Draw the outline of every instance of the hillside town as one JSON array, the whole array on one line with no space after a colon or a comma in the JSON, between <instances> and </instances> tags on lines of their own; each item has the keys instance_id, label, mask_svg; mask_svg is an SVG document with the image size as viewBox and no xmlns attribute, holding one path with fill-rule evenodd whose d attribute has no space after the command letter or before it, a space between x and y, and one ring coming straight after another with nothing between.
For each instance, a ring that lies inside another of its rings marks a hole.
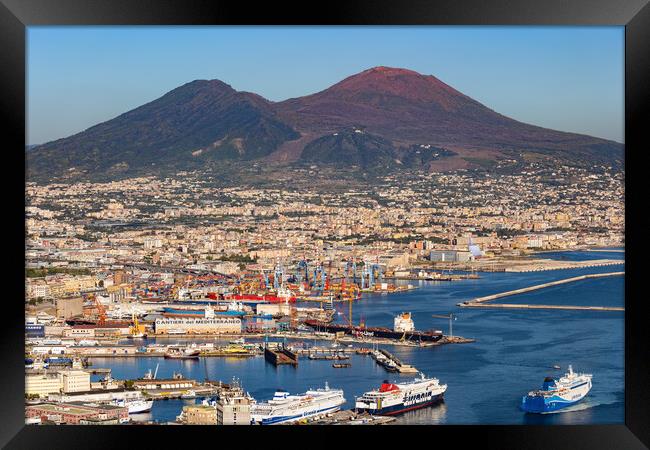
<instances>
[{"instance_id":1,"label":"hillside town","mask_svg":"<svg viewBox=\"0 0 650 450\"><path fill-rule=\"evenodd\" d=\"M141 177L103 183L27 184L26 227L26 421L80 424L127 423L133 409L151 408L152 400L221 392L218 403L184 407L177 421L188 423L218 424L250 422L250 398L239 390L232 394L219 385L176 377L154 381L151 375L135 380L112 380L109 369L88 367L88 359L144 356L187 359L216 356L241 358L261 355L274 364L297 364L299 350L269 350L268 343L244 344L244 339L276 338L333 339L358 343L420 346L469 342L473 339L443 335L441 330L415 331L409 312L395 318L395 330L376 332L373 338L354 332L351 318L346 326L329 325L335 317L333 301L352 303L364 293L396 293L418 288L410 281L479 278L481 272L548 270L621 264L615 260L562 261L542 259L545 252L624 246L623 182L620 174L563 167L551 170L533 165L518 174L495 176L485 172L460 171L425 175L389 175L369 183L357 182L343 192L319 182L318 166L296 169L284 186L219 185L203 173L179 172L174 178ZM229 336L234 341L180 345L156 343L141 346L132 339ZM390 371L413 371L417 369L376 352L377 362ZM346 418L352 423L378 420L354 415ZM305 169L313 181L311 189L304 189ZM319 359L349 359L337 353ZM330 327L335 333L312 332L321 327ZM352 335L345 338L343 330L348 325ZM335 363L334 367L349 367L348 363ZM403 339L408 333L418 341Z\"/></svg>"}]
</instances>

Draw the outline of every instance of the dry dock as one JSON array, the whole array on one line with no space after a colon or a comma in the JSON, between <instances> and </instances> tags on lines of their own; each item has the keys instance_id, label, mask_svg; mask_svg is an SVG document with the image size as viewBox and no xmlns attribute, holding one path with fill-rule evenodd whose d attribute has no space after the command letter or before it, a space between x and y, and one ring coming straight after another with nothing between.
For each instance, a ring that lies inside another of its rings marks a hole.
<instances>
[{"instance_id":1,"label":"dry dock","mask_svg":"<svg viewBox=\"0 0 650 450\"><path fill-rule=\"evenodd\" d=\"M477 298L466 302L458 303L457 306L464 307L506 308L517 309L552 309L575 310L617 311L624 311L624 308L620 307L589 306L567 305L539 305L517 304L484 304L487 302L501 298L533 291L559 285L583 280L591 278L598 278L624 275L626 272L611 272L599 274L589 274L555 281L518 289L512 290Z\"/></svg>"}]
</instances>

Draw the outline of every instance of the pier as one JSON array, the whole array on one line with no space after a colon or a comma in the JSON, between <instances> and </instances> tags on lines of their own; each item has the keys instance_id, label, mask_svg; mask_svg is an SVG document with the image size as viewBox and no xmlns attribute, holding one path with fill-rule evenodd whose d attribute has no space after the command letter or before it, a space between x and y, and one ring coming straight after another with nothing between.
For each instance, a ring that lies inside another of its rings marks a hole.
<instances>
[{"instance_id":1,"label":"pier","mask_svg":"<svg viewBox=\"0 0 650 450\"><path fill-rule=\"evenodd\" d=\"M589 274L555 281L532 286L508 291L477 298L457 304L457 306L464 307L504 308L517 309L551 309L574 310L614 311L624 311L624 308L620 307L592 306L566 305L540 305L518 304L484 304L487 302L501 298L542 289L554 286L583 280L591 278L598 278L624 275L626 272L610 272L599 274Z\"/></svg>"},{"instance_id":2,"label":"pier","mask_svg":"<svg viewBox=\"0 0 650 450\"><path fill-rule=\"evenodd\" d=\"M410 365L404 363L396 357L389 352L383 349L380 349L379 352L386 356L389 360L393 362L396 368L398 373L418 373L418 370L414 367Z\"/></svg>"}]
</instances>

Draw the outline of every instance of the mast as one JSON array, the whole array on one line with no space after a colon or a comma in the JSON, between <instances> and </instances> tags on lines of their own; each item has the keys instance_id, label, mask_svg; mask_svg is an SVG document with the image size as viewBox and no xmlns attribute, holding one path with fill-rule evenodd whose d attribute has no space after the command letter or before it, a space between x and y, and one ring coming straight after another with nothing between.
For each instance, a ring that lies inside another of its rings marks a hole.
<instances>
[{"instance_id":1,"label":"mast","mask_svg":"<svg viewBox=\"0 0 650 450\"><path fill-rule=\"evenodd\" d=\"M352 305L353 301L352 296L349 296L349 316L350 332L352 333L353 326L352 313Z\"/></svg>"}]
</instances>

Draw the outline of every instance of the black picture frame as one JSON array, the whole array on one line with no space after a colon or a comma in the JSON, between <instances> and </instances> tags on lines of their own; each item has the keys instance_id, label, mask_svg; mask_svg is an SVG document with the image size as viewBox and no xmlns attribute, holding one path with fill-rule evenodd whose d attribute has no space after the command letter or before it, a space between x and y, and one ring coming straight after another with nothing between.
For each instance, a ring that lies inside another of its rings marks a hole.
<instances>
[{"instance_id":1,"label":"black picture frame","mask_svg":"<svg viewBox=\"0 0 650 450\"><path fill-rule=\"evenodd\" d=\"M642 159L650 96L650 7L647 0L511 1L505 0L381 1L375 0L305 4L265 2L185 0L0 0L0 109L5 127L3 156L8 162L5 174L5 207L12 212L5 217L7 250L3 281L12 288L5 294L0 345L3 378L1 403L4 413L0 423L0 444L9 448L100 448L135 447L134 439L139 438L150 448L184 445L236 445L232 439L265 445L279 439L286 445L384 445L419 446L460 445L470 437L479 445L490 448L569 448L573 449L646 448L650 445L649 335L643 308L646 298L642 285L644 248L643 233L649 228L642 212L648 202ZM24 370L21 351L24 347L23 304L19 299L24 295L24 268L17 262L24 258L24 244L18 236L25 232L24 205L19 187L25 183L18 167L24 167L26 83L25 28L31 25L259 25L368 25L625 25L625 72L626 238L631 245L626 245L625 305L625 425L531 426L456 426L410 427L395 444L388 444L397 434L393 427L339 427L334 435L329 427L281 427L272 429L225 427L217 432L209 427L97 427L93 426L27 427L24 423Z\"/></svg>"}]
</instances>

